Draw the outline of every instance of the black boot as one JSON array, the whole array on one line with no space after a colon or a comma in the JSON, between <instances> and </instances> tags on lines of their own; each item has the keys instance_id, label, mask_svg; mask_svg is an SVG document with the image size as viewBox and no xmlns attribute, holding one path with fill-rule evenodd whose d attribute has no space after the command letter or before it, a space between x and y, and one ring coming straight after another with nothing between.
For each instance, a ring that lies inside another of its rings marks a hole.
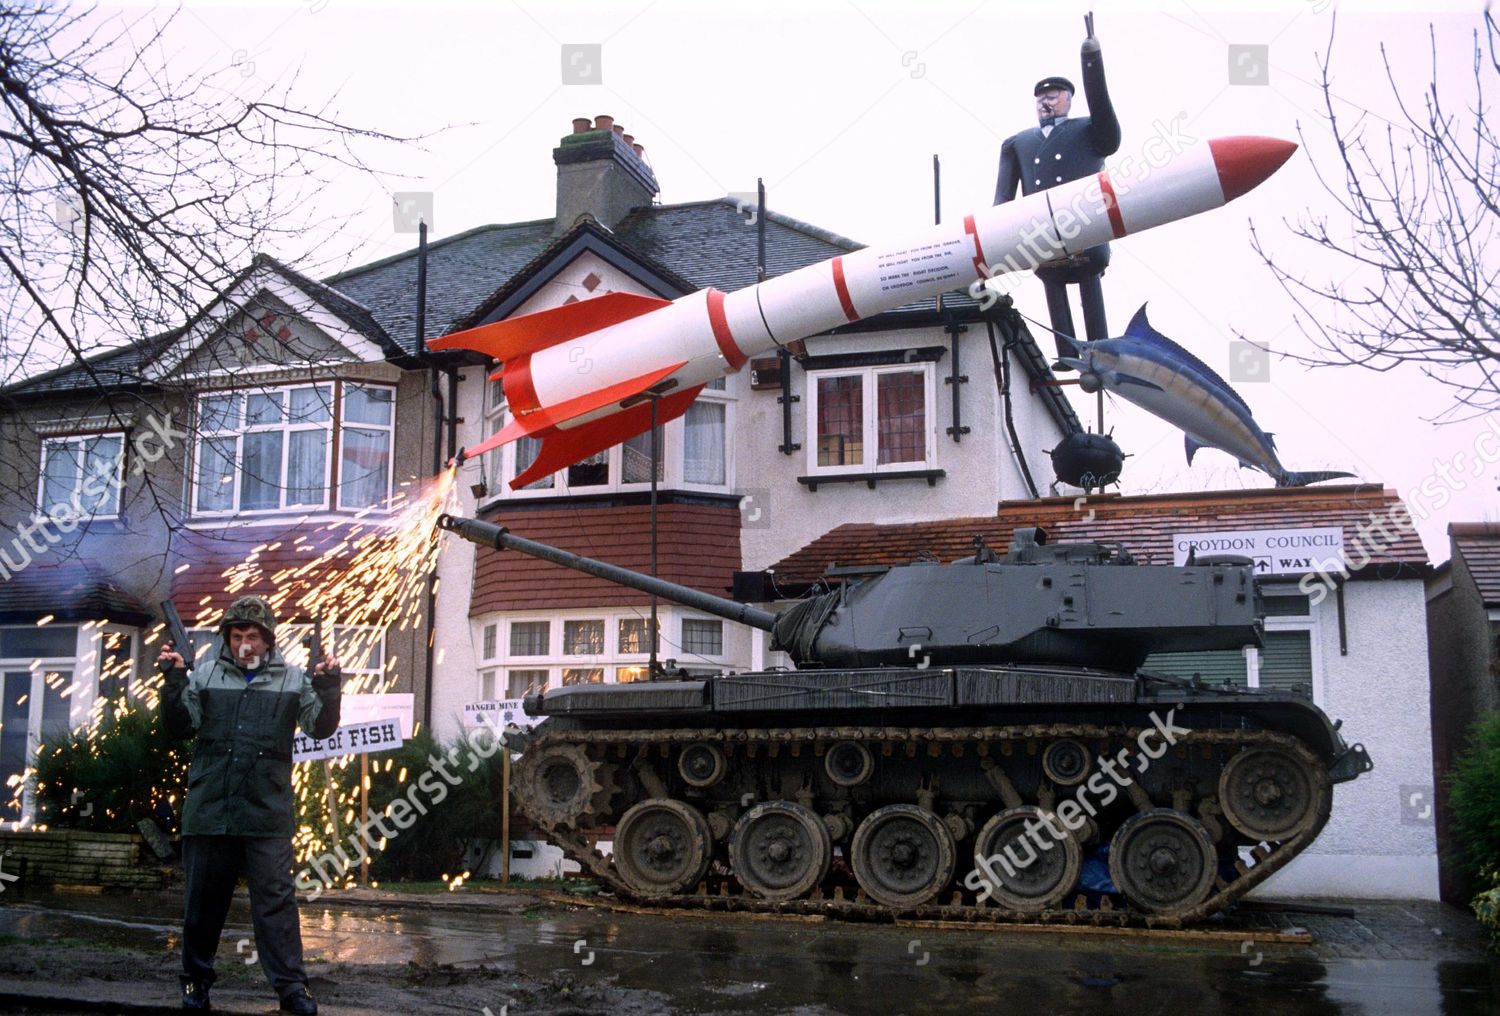
<instances>
[{"instance_id":1,"label":"black boot","mask_svg":"<svg viewBox=\"0 0 1500 1016\"><path fill-rule=\"evenodd\" d=\"M305 987L298 987L285 997L281 999L280 1006L281 1011L296 1014L300 1016L317 1016L318 1006Z\"/></svg>"},{"instance_id":2,"label":"black boot","mask_svg":"<svg viewBox=\"0 0 1500 1016\"><path fill-rule=\"evenodd\" d=\"M201 1010L210 1010L209 985L184 976L181 980L181 1005L182 1009Z\"/></svg>"}]
</instances>

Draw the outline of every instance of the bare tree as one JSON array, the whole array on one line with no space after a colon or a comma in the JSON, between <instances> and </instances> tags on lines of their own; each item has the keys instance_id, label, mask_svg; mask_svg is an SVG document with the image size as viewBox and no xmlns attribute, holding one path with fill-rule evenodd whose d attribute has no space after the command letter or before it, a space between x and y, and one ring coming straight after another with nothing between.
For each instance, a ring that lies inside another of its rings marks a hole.
<instances>
[{"instance_id":1,"label":"bare tree","mask_svg":"<svg viewBox=\"0 0 1500 1016\"><path fill-rule=\"evenodd\" d=\"M100 346L119 346L179 327L249 263L254 252L294 236L305 252L308 225L328 220L313 206L319 187L334 170L367 168L354 147L355 142L399 140L342 123L324 107L312 111L296 108L290 95L296 82L256 98L239 98L231 86L245 83L236 67L181 76L169 71L162 38L171 21L150 12L127 15L0 1L0 198L0 382L15 380L42 365L78 361Z\"/></svg>"},{"instance_id":2,"label":"bare tree","mask_svg":"<svg viewBox=\"0 0 1500 1016\"><path fill-rule=\"evenodd\" d=\"M1252 226L1253 246L1300 309L1296 321L1318 351L1292 357L1311 366L1354 364L1380 372L1410 366L1450 387L1455 400L1440 416L1460 420L1500 409L1500 295L1495 283L1500 267L1496 244L1500 221L1500 152L1484 95L1500 73L1496 52L1497 27L1487 8L1483 16L1484 39L1475 28L1472 44L1473 93L1456 106L1444 102L1438 86L1440 59L1435 31L1430 27L1432 74L1418 102L1404 97L1383 44L1381 50L1386 77L1400 114L1396 121L1381 121L1365 111L1347 122L1338 111L1349 108L1334 93L1331 77L1333 33L1320 67L1325 120L1337 149L1338 161L1326 169L1314 163L1320 181L1348 219L1330 228L1328 217L1300 217L1290 231L1343 261L1343 275L1328 281L1312 281L1292 267L1294 260L1270 255Z\"/></svg>"}]
</instances>

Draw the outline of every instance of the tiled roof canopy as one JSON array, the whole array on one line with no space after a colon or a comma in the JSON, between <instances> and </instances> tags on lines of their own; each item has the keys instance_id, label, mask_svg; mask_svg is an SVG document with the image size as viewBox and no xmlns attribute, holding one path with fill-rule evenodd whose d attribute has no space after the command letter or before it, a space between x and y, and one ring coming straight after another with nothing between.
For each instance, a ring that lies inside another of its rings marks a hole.
<instances>
[{"instance_id":1,"label":"tiled roof canopy","mask_svg":"<svg viewBox=\"0 0 1500 1016\"><path fill-rule=\"evenodd\" d=\"M805 583L817 580L830 565L898 565L924 557L950 562L972 554L974 537L982 536L989 547L1003 554L1016 528L1041 526L1053 542L1113 542L1122 544L1141 564L1173 564L1172 537L1175 533L1342 526L1347 555L1359 527L1374 518L1388 520L1391 509L1401 504L1394 492L1376 486L1348 485L1287 489L1267 489L1124 497L1117 495L1004 502L995 516L890 525L856 523L839 526L773 565L778 584ZM1404 568L1425 569L1429 562L1417 533L1398 529L1386 522L1387 531L1398 538L1387 548L1381 539L1382 552L1370 554L1370 563L1353 574L1362 577L1399 573ZM1359 555L1351 553L1351 565L1359 564Z\"/></svg>"},{"instance_id":2,"label":"tiled roof canopy","mask_svg":"<svg viewBox=\"0 0 1500 1016\"><path fill-rule=\"evenodd\" d=\"M133 596L119 587L102 568L92 562L68 561L56 564L37 563L21 569L0 585L0 622L33 622L49 614L59 621L104 620L125 624L146 623L154 614Z\"/></svg>"},{"instance_id":3,"label":"tiled roof canopy","mask_svg":"<svg viewBox=\"0 0 1500 1016\"><path fill-rule=\"evenodd\" d=\"M1461 557L1479 589L1485 607L1500 607L1500 523L1454 523L1448 526L1455 557Z\"/></svg>"}]
</instances>

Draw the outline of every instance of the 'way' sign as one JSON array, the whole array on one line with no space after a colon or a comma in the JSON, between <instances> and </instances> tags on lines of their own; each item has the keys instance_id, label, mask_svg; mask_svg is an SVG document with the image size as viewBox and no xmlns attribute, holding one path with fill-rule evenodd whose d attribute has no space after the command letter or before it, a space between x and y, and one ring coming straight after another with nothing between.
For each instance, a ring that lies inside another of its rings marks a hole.
<instances>
[{"instance_id":1,"label":"'way' sign","mask_svg":"<svg viewBox=\"0 0 1500 1016\"><path fill-rule=\"evenodd\" d=\"M328 738L319 741L300 733L294 738L293 761L300 762L355 754L384 752L399 747L404 740L399 719L389 718L340 727Z\"/></svg>"},{"instance_id":2,"label":"'way' sign","mask_svg":"<svg viewBox=\"0 0 1500 1016\"><path fill-rule=\"evenodd\" d=\"M1257 576L1307 573L1315 571L1325 562L1341 561L1343 557L1343 531L1341 527L1308 528L1186 533L1173 534L1174 564L1185 565L1190 550L1196 549L1196 557L1229 554L1251 558Z\"/></svg>"}]
</instances>

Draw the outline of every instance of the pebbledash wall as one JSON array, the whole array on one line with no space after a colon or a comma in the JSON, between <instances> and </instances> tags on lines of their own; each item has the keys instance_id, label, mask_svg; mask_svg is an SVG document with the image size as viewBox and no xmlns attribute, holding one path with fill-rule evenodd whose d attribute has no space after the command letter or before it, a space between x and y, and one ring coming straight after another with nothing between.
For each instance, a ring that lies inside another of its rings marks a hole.
<instances>
[{"instance_id":1,"label":"pebbledash wall","mask_svg":"<svg viewBox=\"0 0 1500 1016\"><path fill-rule=\"evenodd\" d=\"M1337 600L1332 595L1314 609L1315 644L1322 680L1314 699L1333 720L1343 720L1341 732L1350 743L1364 743L1376 768L1353 782L1335 785L1332 818L1311 848L1270 879L1257 893L1266 897L1322 896L1437 900L1439 891L1435 830L1424 582L1414 578L1352 581L1345 586L1345 626L1348 655L1341 654Z\"/></svg>"}]
</instances>

